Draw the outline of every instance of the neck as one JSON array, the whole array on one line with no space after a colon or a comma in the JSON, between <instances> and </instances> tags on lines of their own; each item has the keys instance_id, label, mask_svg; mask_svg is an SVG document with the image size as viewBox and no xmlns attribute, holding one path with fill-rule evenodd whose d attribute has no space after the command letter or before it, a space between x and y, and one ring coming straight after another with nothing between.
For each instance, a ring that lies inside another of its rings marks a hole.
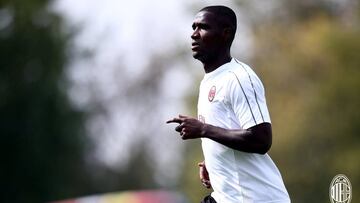
<instances>
[{"instance_id":1,"label":"neck","mask_svg":"<svg viewBox=\"0 0 360 203\"><path fill-rule=\"evenodd\" d=\"M219 57L211 61L203 62L203 66L204 66L205 73L209 73L215 70L219 67L226 63L227 63L231 61L231 56L230 54L226 54L226 55Z\"/></svg>"}]
</instances>

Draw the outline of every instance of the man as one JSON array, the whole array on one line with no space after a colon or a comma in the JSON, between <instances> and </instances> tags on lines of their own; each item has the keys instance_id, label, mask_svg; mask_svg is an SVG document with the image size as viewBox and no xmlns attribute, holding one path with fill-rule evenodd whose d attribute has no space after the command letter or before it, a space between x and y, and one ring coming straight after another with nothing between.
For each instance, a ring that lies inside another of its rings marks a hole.
<instances>
[{"instance_id":1,"label":"man","mask_svg":"<svg viewBox=\"0 0 360 203\"><path fill-rule=\"evenodd\" d=\"M198 108L198 119L182 115L166 122L180 124L175 128L183 140L201 138L205 161L200 163L200 178L205 187L214 189L211 195L204 198L203 202L232 203L289 203L290 200L279 171L267 153L271 146L272 138L272 132L269 114L266 104L264 89L260 80L249 66L231 57L230 48L236 32L236 15L231 9L224 6L211 6L201 9L197 14L193 23L192 45L193 57L201 61L205 71L205 75L200 85Z\"/></svg>"}]
</instances>

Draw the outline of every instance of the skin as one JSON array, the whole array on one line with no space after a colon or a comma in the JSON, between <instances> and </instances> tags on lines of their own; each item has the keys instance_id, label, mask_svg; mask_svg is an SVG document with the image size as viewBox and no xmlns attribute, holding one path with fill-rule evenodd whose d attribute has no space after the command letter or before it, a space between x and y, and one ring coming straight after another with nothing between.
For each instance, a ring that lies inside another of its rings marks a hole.
<instances>
[{"instance_id":1,"label":"skin","mask_svg":"<svg viewBox=\"0 0 360 203\"><path fill-rule=\"evenodd\" d=\"M209 12L201 11L195 17L193 24L192 23L193 32L191 36L192 42L192 49L194 58L200 60L203 64L205 72L208 73L216 69L221 66L221 65L231 61L230 48L231 42L229 42L231 35L230 30L227 28L225 29L218 25L215 15Z\"/></svg>"},{"instance_id":2,"label":"skin","mask_svg":"<svg viewBox=\"0 0 360 203\"><path fill-rule=\"evenodd\" d=\"M247 129L226 129L200 122L198 119L188 116L180 115L169 120L165 123L175 123L179 124L175 129L183 140L202 138L207 138L222 144L233 149L249 153L265 154L270 149L272 141L272 129L270 123L262 123ZM231 29L219 25L218 20L214 14L207 11L200 11L195 17L192 27L194 31L191 36L192 40L192 50L194 58L202 62L205 72L208 73L216 69L222 65L231 61L230 49L232 40L231 39ZM200 180L206 188L211 188L211 184L205 163L205 161L198 163Z\"/></svg>"}]
</instances>

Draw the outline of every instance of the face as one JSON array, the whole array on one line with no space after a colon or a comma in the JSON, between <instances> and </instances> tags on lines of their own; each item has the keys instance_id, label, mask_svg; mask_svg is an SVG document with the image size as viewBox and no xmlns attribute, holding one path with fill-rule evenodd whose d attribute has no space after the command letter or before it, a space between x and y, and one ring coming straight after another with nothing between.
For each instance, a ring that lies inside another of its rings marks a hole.
<instances>
[{"instance_id":1,"label":"face","mask_svg":"<svg viewBox=\"0 0 360 203\"><path fill-rule=\"evenodd\" d=\"M191 36L192 40L192 47L193 57L205 63L213 59L217 56L220 51L222 51L222 47L224 46L223 36L222 35L222 31L216 23L215 15L209 12L205 11L200 11L195 17L193 24L192 23L193 32Z\"/></svg>"}]
</instances>

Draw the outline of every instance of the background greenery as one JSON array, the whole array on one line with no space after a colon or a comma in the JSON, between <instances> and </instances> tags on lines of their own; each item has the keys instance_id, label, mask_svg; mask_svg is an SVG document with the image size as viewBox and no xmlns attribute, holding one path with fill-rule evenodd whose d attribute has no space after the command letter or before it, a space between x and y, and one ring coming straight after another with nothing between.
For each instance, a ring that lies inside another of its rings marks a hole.
<instances>
[{"instance_id":1,"label":"background greenery","mask_svg":"<svg viewBox=\"0 0 360 203\"><path fill-rule=\"evenodd\" d=\"M337 174L344 173L350 180L353 187L353 202L359 202L360 182L359 142L360 124L360 95L358 91L360 87L360 12L359 1L345 1L341 7L334 7L332 1L284 1L280 1L276 14L269 16L261 16L250 1L234 1L236 7L242 8L248 17L254 36L254 55L246 62L252 66L262 79L266 88L268 105L272 118L274 135L273 144L270 154L279 167L293 202L329 202L328 190L331 179ZM97 165L89 164L85 155L92 150L93 144L85 132L85 121L90 112L79 110L72 105L67 95L68 83L64 73L70 57L67 51L71 37L60 30L64 20L47 10L48 0L29 0L25 2L4 0L0 4L0 154L0 202L42 202L103 192L156 188L160 187L152 177L154 172L150 162L145 161L146 151L139 150L132 156L126 169L113 171ZM196 202L204 195L211 192L200 187L196 162L203 160L199 141L190 141L186 146L183 172L179 181L171 188L185 193L191 202ZM195 114L197 91L187 97L189 110ZM185 55L180 47L175 56L181 60ZM162 58L163 64L156 64L161 67L170 59ZM235 52L235 57L241 59L241 53ZM143 85L150 85L144 81Z\"/></svg>"},{"instance_id":2,"label":"background greenery","mask_svg":"<svg viewBox=\"0 0 360 203\"><path fill-rule=\"evenodd\" d=\"M45 10L47 1L1 1L0 8L2 25L0 32L0 125L1 152L0 183L1 202L42 202L54 198L74 195L87 191L83 186L86 182L82 157L87 145L86 139L83 135L83 129L82 125L84 114L73 109L66 96L66 79L62 76L67 57L64 52L67 40L60 32L61 19Z\"/></svg>"}]
</instances>

